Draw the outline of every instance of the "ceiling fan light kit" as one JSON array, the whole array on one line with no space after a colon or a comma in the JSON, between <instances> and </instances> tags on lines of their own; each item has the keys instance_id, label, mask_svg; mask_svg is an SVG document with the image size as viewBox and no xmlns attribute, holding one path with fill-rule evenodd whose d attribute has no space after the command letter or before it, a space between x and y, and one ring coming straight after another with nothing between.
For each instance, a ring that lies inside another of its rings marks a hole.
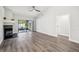
<instances>
[{"instance_id":1,"label":"ceiling fan light kit","mask_svg":"<svg viewBox=\"0 0 79 59\"><path fill-rule=\"evenodd\" d=\"M29 11L31 11L36 10L34 11L40 12L40 10L36 9L35 6L32 6L32 10Z\"/></svg>"}]
</instances>

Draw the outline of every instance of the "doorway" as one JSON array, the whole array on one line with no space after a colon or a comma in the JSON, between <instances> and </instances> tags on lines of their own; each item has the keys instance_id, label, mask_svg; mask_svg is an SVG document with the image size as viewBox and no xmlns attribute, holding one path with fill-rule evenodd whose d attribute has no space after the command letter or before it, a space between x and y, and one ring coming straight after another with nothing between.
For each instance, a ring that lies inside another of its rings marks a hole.
<instances>
[{"instance_id":1,"label":"doorway","mask_svg":"<svg viewBox=\"0 0 79 59\"><path fill-rule=\"evenodd\" d=\"M63 38L69 39L70 33L70 15L68 14L64 14L66 15L61 15L56 17L57 23L56 21L57 32L58 38L59 36Z\"/></svg>"},{"instance_id":2,"label":"doorway","mask_svg":"<svg viewBox=\"0 0 79 59\"><path fill-rule=\"evenodd\" d=\"M32 31L32 20L18 20L18 27L19 33L28 32L28 31Z\"/></svg>"}]
</instances>

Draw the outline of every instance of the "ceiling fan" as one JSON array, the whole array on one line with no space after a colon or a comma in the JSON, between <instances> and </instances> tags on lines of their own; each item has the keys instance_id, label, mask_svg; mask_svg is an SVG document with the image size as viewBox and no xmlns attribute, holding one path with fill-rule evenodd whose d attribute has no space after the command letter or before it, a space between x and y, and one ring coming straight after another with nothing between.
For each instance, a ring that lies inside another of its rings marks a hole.
<instances>
[{"instance_id":1,"label":"ceiling fan","mask_svg":"<svg viewBox=\"0 0 79 59\"><path fill-rule=\"evenodd\" d=\"M32 10L29 11L31 11L35 10L35 11L39 12L41 11L35 8L37 7L33 6L32 5Z\"/></svg>"}]
</instances>

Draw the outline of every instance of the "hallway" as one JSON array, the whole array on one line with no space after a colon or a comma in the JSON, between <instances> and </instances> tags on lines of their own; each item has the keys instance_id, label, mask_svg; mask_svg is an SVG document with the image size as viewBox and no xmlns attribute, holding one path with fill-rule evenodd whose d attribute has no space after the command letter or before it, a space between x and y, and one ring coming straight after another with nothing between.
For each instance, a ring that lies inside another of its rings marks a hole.
<instances>
[{"instance_id":1,"label":"hallway","mask_svg":"<svg viewBox=\"0 0 79 59\"><path fill-rule=\"evenodd\" d=\"M0 51L3 52L52 52L50 51L55 52L61 52L59 51L64 52L74 52L79 51L79 44L68 41L70 40L62 39L61 37L55 38L57 37L48 36L48 35L36 32L28 32L26 33L19 33L17 38L14 38L3 41L3 42L0 47Z\"/></svg>"}]
</instances>

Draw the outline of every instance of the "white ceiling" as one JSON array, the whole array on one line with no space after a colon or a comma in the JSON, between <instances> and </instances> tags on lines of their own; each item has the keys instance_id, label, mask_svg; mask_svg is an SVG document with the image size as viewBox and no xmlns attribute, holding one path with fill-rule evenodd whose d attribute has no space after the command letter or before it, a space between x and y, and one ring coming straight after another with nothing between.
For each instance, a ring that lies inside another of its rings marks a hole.
<instances>
[{"instance_id":1,"label":"white ceiling","mask_svg":"<svg viewBox=\"0 0 79 59\"><path fill-rule=\"evenodd\" d=\"M7 8L11 9L15 14L19 14L32 17L36 16L41 13L42 13L47 10L48 7L46 6L36 6L35 8L41 11L42 12L33 11L35 10L31 11L29 10L32 10L32 6L7 6Z\"/></svg>"}]
</instances>

